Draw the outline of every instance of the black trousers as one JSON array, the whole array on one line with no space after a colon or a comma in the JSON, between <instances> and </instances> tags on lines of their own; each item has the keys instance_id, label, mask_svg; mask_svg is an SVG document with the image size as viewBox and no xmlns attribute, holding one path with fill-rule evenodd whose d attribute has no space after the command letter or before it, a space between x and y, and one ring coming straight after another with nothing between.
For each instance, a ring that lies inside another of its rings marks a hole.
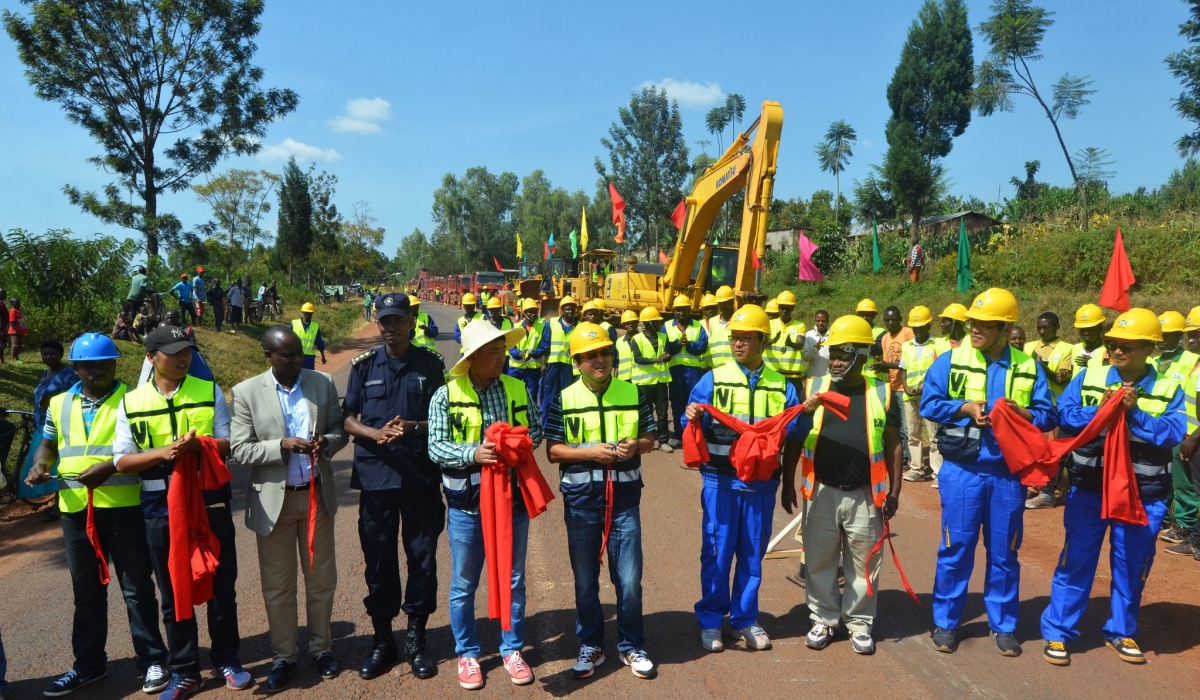
<instances>
[{"instance_id":1,"label":"black trousers","mask_svg":"<svg viewBox=\"0 0 1200 700\"><path fill-rule=\"evenodd\" d=\"M220 542L219 562L213 582L214 597L206 605L208 630L212 644L210 659L214 668L241 663L237 657L240 642L236 598L237 560L233 514L227 502L217 507L206 508L211 529ZM169 664L171 671L190 678L200 679L198 631L196 615L184 620L176 620L175 602L168 565L168 555L170 536L167 518L146 519L146 533L152 562L162 601L162 611L169 651Z\"/></svg>"},{"instance_id":2,"label":"black trousers","mask_svg":"<svg viewBox=\"0 0 1200 700\"><path fill-rule=\"evenodd\" d=\"M360 541L366 565L364 574L369 591L363 602L370 617L391 619L397 617L402 607L406 615L430 615L436 610L438 586L436 556L438 539L445 527L446 514L440 487L436 485L360 492L358 525ZM404 547L407 564L407 585L401 606L402 589L399 566L398 540Z\"/></svg>"},{"instance_id":3,"label":"black trousers","mask_svg":"<svg viewBox=\"0 0 1200 700\"><path fill-rule=\"evenodd\" d=\"M672 423L668 418L669 383L656 383L654 384L642 384L637 387L640 395L645 396L648 402L653 406L656 418L656 434L658 443L666 443L669 439Z\"/></svg>"},{"instance_id":4,"label":"black trousers","mask_svg":"<svg viewBox=\"0 0 1200 700\"><path fill-rule=\"evenodd\" d=\"M190 325L196 325L196 319L195 310L192 302L186 302L180 301L179 303L180 319L181 323L187 323Z\"/></svg>"},{"instance_id":5,"label":"black trousers","mask_svg":"<svg viewBox=\"0 0 1200 700\"><path fill-rule=\"evenodd\" d=\"M168 653L158 625L158 601L155 593L151 561L146 542L145 522L139 505L124 507L95 509L95 524L102 548L112 564L109 575L119 583L125 601L131 635L139 670L144 674L152 664L166 664ZM108 586L100 582L99 563L86 531L87 511L62 514L65 556L71 576L75 606L71 640L75 660L73 668L80 675L87 676L104 671L107 662L106 647L108 628Z\"/></svg>"},{"instance_id":6,"label":"black trousers","mask_svg":"<svg viewBox=\"0 0 1200 700\"><path fill-rule=\"evenodd\" d=\"M216 299L211 305L213 313L215 327L217 331L222 330L222 326L224 319L224 299Z\"/></svg>"},{"instance_id":7,"label":"black trousers","mask_svg":"<svg viewBox=\"0 0 1200 700\"><path fill-rule=\"evenodd\" d=\"M1194 488L1200 493L1200 448L1194 452L1187 466L1190 470L1191 479ZM1200 551L1200 517L1195 522L1189 536L1189 541L1193 548Z\"/></svg>"}]
</instances>

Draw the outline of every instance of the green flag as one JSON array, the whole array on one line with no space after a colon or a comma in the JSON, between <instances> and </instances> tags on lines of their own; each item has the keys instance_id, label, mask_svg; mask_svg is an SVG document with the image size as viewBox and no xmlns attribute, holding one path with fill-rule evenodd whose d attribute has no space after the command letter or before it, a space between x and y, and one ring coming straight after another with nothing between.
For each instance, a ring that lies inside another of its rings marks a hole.
<instances>
[{"instance_id":1,"label":"green flag","mask_svg":"<svg viewBox=\"0 0 1200 700\"><path fill-rule=\"evenodd\" d=\"M877 223L875 219L873 219L873 241L872 245L873 263L872 272L877 272L883 267L880 251L877 227Z\"/></svg>"},{"instance_id":2,"label":"green flag","mask_svg":"<svg viewBox=\"0 0 1200 700\"><path fill-rule=\"evenodd\" d=\"M579 256L578 247L578 242L577 231L573 229L569 235L569 240L571 248L573 258L577 258Z\"/></svg>"},{"instance_id":3,"label":"green flag","mask_svg":"<svg viewBox=\"0 0 1200 700\"><path fill-rule=\"evenodd\" d=\"M965 219L960 219L960 225L957 266L957 290L961 293L966 293L972 284L973 280L971 268L971 250L965 226Z\"/></svg>"}]
</instances>

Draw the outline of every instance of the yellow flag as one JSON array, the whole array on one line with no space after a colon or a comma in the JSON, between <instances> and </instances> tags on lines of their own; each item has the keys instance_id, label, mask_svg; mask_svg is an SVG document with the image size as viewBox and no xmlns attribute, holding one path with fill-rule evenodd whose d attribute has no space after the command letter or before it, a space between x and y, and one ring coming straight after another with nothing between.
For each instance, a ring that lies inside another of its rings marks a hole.
<instances>
[{"instance_id":1,"label":"yellow flag","mask_svg":"<svg viewBox=\"0 0 1200 700\"><path fill-rule=\"evenodd\" d=\"M519 261L522 257L523 253L521 238L519 233L517 233L516 238L516 256Z\"/></svg>"},{"instance_id":2,"label":"yellow flag","mask_svg":"<svg viewBox=\"0 0 1200 700\"><path fill-rule=\"evenodd\" d=\"M586 209L585 206L582 210L582 219L580 233L580 246L582 252L586 252L588 245L588 233L586 221Z\"/></svg>"}]
</instances>

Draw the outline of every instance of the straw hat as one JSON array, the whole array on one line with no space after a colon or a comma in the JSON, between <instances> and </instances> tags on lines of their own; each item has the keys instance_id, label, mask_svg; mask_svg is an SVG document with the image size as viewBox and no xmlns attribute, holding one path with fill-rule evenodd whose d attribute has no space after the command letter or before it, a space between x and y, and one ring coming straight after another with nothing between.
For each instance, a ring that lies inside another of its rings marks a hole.
<instances>
[{"instance_id":1,"label":"straw hat","mask_svg":"<svg viewBox=\"0 0 1200 700\"><path fill-rule=\"evenodd\" d=\"M498 329L488 321L477 318L466 325L461 334L462 339L461 343L462 357L451 369L449 373L451 377L461 377L467 375L470 363L469 358L476 351L499 338L505 338L506 351L511 349L525 336L525 329L521 326L506 330Z\"/></svg>"}]
</instances>

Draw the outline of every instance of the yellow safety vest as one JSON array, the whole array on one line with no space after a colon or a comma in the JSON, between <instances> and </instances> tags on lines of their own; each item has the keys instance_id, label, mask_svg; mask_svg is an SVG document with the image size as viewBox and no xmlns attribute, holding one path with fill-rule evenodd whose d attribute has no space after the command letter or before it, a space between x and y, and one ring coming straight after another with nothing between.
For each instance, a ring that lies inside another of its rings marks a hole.
<instances>
[{"instance_id":1,"label":"yellow safety vest","mask_svg":"<svg viewBox=\"0 0 1200 700\"><path fill-rule=\"evenodd\" d=\"M1160 476L1170 471L1172 461L1171 448L1163 448L1147 443L1130 431L1130 455L1136 475L1146 477ZM1171 376L1158 374L1150 393L1138 392L1137 407L1155 418L1165 413L1176 391L1180 389L1180 383ZM1107 380L1111 367L1107 365L1093 365L1089 363L1084 372L1080 402L1082 406L1100 406L1106 391L1120 387L1120 383L1108 384ZM1103 450L1085 449L1103 444L1103 438L1098 438L1071 455L1075 462L1092 467L1102 467ZM1157 372L1157 368L1150 364L1153 371ZM1099 452L1095 457L1091 452Z\"/></svg>"},{"instance_id":2,"label":"yellow safety vest","mask_svg":"<svg viewBox=\"0 0 1200 700\"><path fill-rule=\"evenodd\" d=\"M871 495L876 508L882 507L887 493L889 479L885 456L884 439L887 412L890 407L891 395L889 384L870 377L864 377L866 384L866 434L870 456ZM815 452L825 413L825 407L821 404L813 414L813 426L804 443L801 460L802 470L801 488L805 498L811 500L815 489ZM825 375L807 380L806 396L811 396L829 390L832 377Z\"/></svg>"},{"instance_id":3,"label":"yellow safety vest","mask_svg":"<svg viewBox=\"0 0 1200 700\"><path fill-rule=\"evenodd\" d=\"M1085 351L1085 347L1083 343L1078 343L1074 345L1074 350L1072 356L1072 379L1087 367L1106 367L1110 364L1107 359L1107 351L1102 345L1094 349L1084 368L1074 364L1074 358Z\"/></svg>"},{"instance_id":4,"label":"yellow safety vest","mask_svg":"<svg viewBox=\"0 0 1200 700\"><path fill-rule=\"evenodd\" d=\"M618 362L616 376L621 380L631 382L634 363L633 360L632 348L628 335L619 338L615 343L618 355Z\"/></svg>"},{"instance_id":5,"label":"yellow safety vest","mask_svg":"<svg viewBox=\"0 0 1200 700\"><path fill-rule=\"evenodd\" d=\"M613 377L601 400L582 381L574 383L563 390L561 395L565 444L577 448L589 447L605 443L614 444L626 439L637 439L639 424L639 395L635 385Z\"/></svg>"},{"instance_id":6,"label":"yellow safety vest","mask_svg":"<svg viewBox=\"0 0 1200 700\"><path fill-rule=\"evenodd\" d=\"M1053 345L1051 354L1048 359L1048 365L1055 370L1053 373L1047 372L1046 377L1048 385L1056 401L1065 388L1065 384L1058 384L1056 377L1058 368L1064 358L1070 362L1074 355L1075 346L1060 339ZM1037 361L1036 349L1041 341L1028 341L1022 350Z\"/></svg>"},{"instance_id":7,"label":"yellow safety vest","mask_svg":"<svg viewBox=\"0 0 1200 700\"><path fill-rule=\"evenodd\" d=\"M448 384L448 396L449 418L451 439L455 442L467 446L477 446L481 444L484 430L481 401L468 376L462 376ZM502 374L500 378L507 397L509 425L515 426L528 426L528 397L525 385L521 380Z\"/></svg>"},{"instance_id":8,"label":"yellow safety vest","mask_svg":"<svg viewBox=\"0 0 1200 700\"><path fill-rule=\"evenodd\" d=\"M911 389L915 389L923 385L926 372L940 353L933 339L929 339L924 345L917 345L914 340L905 341L901 347L906 376L906 386ZM904 401L915 401L918 397L904 393L902 397Z\"/></svg>"},{"instance_id":9,"label":"yellow safety vest","mask_svg":"<svg viewBox=\"0 0 1200 700\"><path fill-rule=\"evenodd\" d=\"M778 334L778 339L771 346L772 351L773 367L786 377L795 378L804 375L806 368L802 356L803 348L797 349L787 346L787 340L799 338L802 346L804 336L807 329L804 323L795 319L785 326L780 318L772 322L772 335Z\"/></svg>"},{"instance_id":10,"label":"yellow safety vest","mask_svg":"<svg viewBox=\"0 0 1200 700\"><path fill-rule=\"evenodd\" d=\"M713 379L712 405L727 414L752 425L781 413L786 407L787 381L782 375L768 367L763 367L753 391L750 388L748 376L736 361L715 367L711 372ZM739 434L714 421L706 434L706 441L710 455L709 468L701 470L723 474L737 474L729 459L730 449Z\"/></svg>"},{"instance_id":11,"label":"yellow safety vest","mask_svg":"<svg viewBox=\"0 0 1200 700\"><path fill-rule=\"evenodd\" d=\"M144 451L162 447L169 444L192 429L196 430L197 435L212 436L215 417L215 386L213 382L186 376L171 399L163 397L152 380L140 387L129 391L125 395L123 401L133 440Z\"/></svg>"},{"instance_id":12,"label":"yellow safety vest","mask_svg":"<svg viewBox=\"0 0 1200 700\"><path fill-rule=\"evenodd\" d=\"M294 319L292 322L292 330L300 338L304 354L315 356L317 352L315 345L316 338L319 330L318 323L311 322L306 330L301 319Z\"/></svg>"},{"instance_id":13,"label":"yellow safety vest","mask_svg":"<svg viewBox=\"0 0 1200 700\"><path fill-rule=\"evenodd\" d=\"M690 324L685 331L681 331L674 319L665 325L668 342L679 342L681 346L680 351L669 360L668 367L683 366L701 368L703 363L703 356L694 355L690 353L683 347L684 341L693 343L698 341L702 327L698 321L692 319Z\"/></svg>"},{"instance_id":14,"label":"yellow safety vest","mask_svg":"<svg viewBox=\"0 0 1200 700\"><path fill-rule=\"evenodd\" d=\"M951 351L947 391L949 398L970 402L987 400L987 362L982 352L967 344L963 344ZM945 458L957 461L973 462L978 457L983 430L972 421L968 421L966 425L940 424L937 433L939 450ZM1021 351L1010 346L1010 364L1006 372L1004 396L1025 408L1030 405L1037 374L1036 361Z\"/></svg>"},{"instance_id":15,"label":"yellow safety vest","mask_svg":"<svg viewBox=\"0 0 1200 700\"><path fill-rule=\"evenodd\" d=\"M430 324L430 318L428 314L424 312L419 312L416 318L415 331L412 344L429 350L436 350L436 339L426 335L426 331Z\"/></svg>"},{"instance_id":16,"label":"yellow safety vest","mask_svg":"<svg viewBox=\"0 0 1200 700\"><path fill-rule=\"evenodd\" d=\"M716 367L734 360L730 345L730 333L719 315L712 318L709 327L709 346L712 366Z\"/></svg>"},{"instance_id":17,"label":"yellow safety vest","mask_svg":"<svg viewBox=\"0 0 1200 700\"><path fill-rule=\"evenodd\" d=\"M63 393L50 398L49 414L55 417L58 439L58 475L63 479L59 482L58 503L60 511L69 513L83 511L87 506L87 487L74 479L92 466L112 459L118 407L127 390L127 385L120 383L113 393L96 411L90 431L85 429L82 410L82 397L74 393ZM140 478L133 474L113 474L101 486L93 490L93 503L96 508L116 508L140 505Z\"/></svg>"},{"instance_id":18,"label":"yellow safety vest","mask_svg":"<svg viewBox=\"0 0 1200 700\"><path fill-rule=\"evenodd\" d=\"M663 362L648 364L639 364L633 361L631 351L631 382L636 385L645 385L670 382L669 363ZM640 353L644 359L655 358L665 351L665 347L667 340L666 334L659 330L657 334L658 348L657 352L643 333L638 333L632 341L637 344Z\"/></svg>"},{"instance_id":19,"label":"yellow safety vest","mask_svg":"<svg viewBox=\"0 0 1200 700\"><path fill-rule=\"evenodd\" d=\"M575 329L573 325L570 331L564 331L562 326L561 317L553 317L546 322L550 324L551 333L549 354L547 360L548 363L554 363L571 364L571 359L568 341L570 333Z\"/></svg>"},{"instance_id":20,"label":"yellow safety vest","mask_svg":"<svg viewBox=\"0 0 1200 700\"><path fill-rule=\"evenodd\" d=\"M522 353L535 351L540 343L544 327L543 319L537 319L531 328L522 322L522 327L525 331L525 335L517 342L516 349ZM535 369L540 368L542 359L532 357L526 361L512 360L510 357L510 367L518 369Z\"/></svg>"}]
</instances>

